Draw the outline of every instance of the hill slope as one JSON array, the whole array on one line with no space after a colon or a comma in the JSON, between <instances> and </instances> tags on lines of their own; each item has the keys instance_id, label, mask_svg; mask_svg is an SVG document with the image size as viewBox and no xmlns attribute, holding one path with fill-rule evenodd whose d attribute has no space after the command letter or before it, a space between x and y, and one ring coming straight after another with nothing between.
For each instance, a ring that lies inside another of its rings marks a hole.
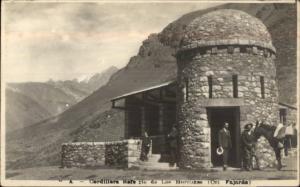
<instances>
[{"instance_id":1,"label":"hill slope","mask_svg":"<svg viewBox=\"0 0 300 187\"><path fill-rule=\"evenodd\" d=\"M182 32L185 26L194 18L214 9L225 8L231 8L243 10L262 19L269 29L274 39L274 44L278 51L277 65L279 76L279 88L281 92L281 101L295 103L296 83L292 81L295 80L296 60L296 53L295 49L296 45L296 9L292 4L288 5L283 4L276 6L272 4L228 4L206 10L193 12L184 16L170 24L159 34L152 34L143 43L137 55L131 58L127 66L113 75L108 84L102 87L91 95L71 108L55 118L38 125L31 126L22 130L9 134L7 142L11 145L7 148L8 162L8 167L29 167L41 165L48 165L59 164L60 156L60 146L62 142L74 141L99 141L122 138L122 131L115 127L123 128L122 111L116 110L110 110L111 105L109 99L131 91L155 85L169 80L173 80L176 76L176 60L173 55L174 55L182 36ZM287 80L291 80L285 91L282 85ZM112 132L109 138L107 132ZM286 59L289 59L289 63L286 63ZM104 125L96 125L100 123Z\"/></svg>"},{"instance_id":2,"label":"hill slope","mask_svg":"<svg viewBox=\"0 0 300 187\"><path fill-rule=\"evenodd\" d=\"M60 114L71 106L77 103L97 89L107 83L111 75L119 69L113 66L100 73L95 74L82 80L52 81L45 82L9 83L6 85L6 130L11 131L25 127L41 121L53 116Z\"/></svg>"},{"instance_id":3,"label":"hill slope","mask_svg":"<svg viewBox=\"0 0 300 187\"><path fill-rule=\"evenodd\" d=\"M25 127L28 124L33 124L39 121L41 121L47 118L51 117L51 113L44 108L34 100L29 97L26 96L19 92L8 89L6 91L6 101L5 101L7 105L12 106L10 107L6 107L6 123L8 128L7 131L11 131L17 129Z\"/></svg>"}]
</instances>

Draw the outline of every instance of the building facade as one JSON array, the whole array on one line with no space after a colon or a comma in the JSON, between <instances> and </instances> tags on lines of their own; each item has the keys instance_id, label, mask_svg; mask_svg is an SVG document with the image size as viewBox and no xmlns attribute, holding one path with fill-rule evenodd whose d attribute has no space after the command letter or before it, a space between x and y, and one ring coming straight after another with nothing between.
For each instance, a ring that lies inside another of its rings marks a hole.
<instances>
[{"instance_id":1,"label":"building facade","mask_svg":"<svg viewBox=\"0 0 300 187\"><path fill-rule=\"evenodd\" d=\"M124 110L125 116L124 141L111 142L81 142L62 144L62 166L66 167L79 166L95 166L102 165L131 167L142 162L138 160L141 153L141 138L146 131L152 139L151 153L154 157L149 160L157 162L168 162L170 153L167 136L174 125L179 130L178 143L179 168L196 169L207 169L222 165L222 157L215 153L218 146L218 133L226 121L229 125L233 146L229 153L229 167L241 167L240 135L244 128L245 124L259 120L263 120L271 125L296 123L297 108L293 106L279 102L276 74L276 69L274 61L276 53L270 34L264 24L258 19L244 12L236 10L224 9L207 13L194 19L185 27L184 36L176 55L177 61L177 78L172 77L165 82L138 90L134 90L130 92L111 99L113 108ZM262 137L258 141L256 154L260 161L261 168L276 165L275 154L266 139ZM158 163L150 163L146 167L152 167ZM167 163L161 164L166 166L170 169Z\"/></svg>"},{"instance_id":2,"label":"building facade","mask_svg":"<svg viewBox=\"0 0 300 187\"><path fill-rule=\"evenodd\" d=\"M229 123L232 138L233 146L229 153L229 167L241 167L240 136L245 124L259 120L263 120L272 125L276 125L280 122L283 122L284 116L289 118L289 114L283 112L282 105L279 109L278 90L276 76L276 69L274 61L276 53L271 37L265 25L258 19L244 12L237 10L224 9L207 13L195 19L186 26L184 36L176 56L177 60L177 79L140 90L134 91L112 99L114 108L122 108L125 112L125 138L139 138L146 130L153 139L153 153L158 154L163 158L169 154L166 136L170 131L171 127L175 125L179 131L179 168L202 169L222 165L222 158L215 153L218 146L218 132L223 126L225 122ZM274 166L276 162L275 155L267 140L263 137L258 140L258 156L261 162L261 167ZM123 104L116 104L123 100Z\"/></svg>"},{"instance_id":3,"label":"building facade","mask_svg":"<svg viewBox=\"0 0 300 187\"><path fill-rule=\"evenodd\" d=\"M266 120L271 124L278 124L279 120L278 115L278 93L276 79L276 70L274 61L275 55L275 48L273 47L271 37L264 24L258 19L238 10L219 10L208 13L194 20L187 26L185 35L180 48L177 54L178 66L178 89L177 110L178 124L181 134L181 166L189 168L206 168L211 164L216 165L220 164L220 159L215 159L216 155L211 157L210 154L214 154L218 145L217 138L217 134L225 122L229 122L232 137L233 147L230 153L231 166L240 166L239 139L241 130L246 123L258 120Z\"/></svg>"}]
</instances>

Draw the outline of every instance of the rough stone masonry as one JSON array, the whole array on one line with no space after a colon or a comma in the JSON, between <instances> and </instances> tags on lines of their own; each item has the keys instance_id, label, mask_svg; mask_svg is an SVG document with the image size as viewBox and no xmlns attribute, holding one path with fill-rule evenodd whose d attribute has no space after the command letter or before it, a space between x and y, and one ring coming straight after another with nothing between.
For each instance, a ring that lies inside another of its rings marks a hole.
<instances>
[{"instance_id":1,"label":"rough stone masonry","mask_svg":"<svg viewBox=\"0 0 300 187\"><path fill-rule=\"evenodd\" d=\"M106 142L78 142L66 143L62 144L62 148L61 163L62 167L90 167L109 166L114 167L131 168L132 164L139 160L141 152L141 140L136 140L130 139L129 140Z\"/></svg>"},{"instance_id":2,"label":"rough stone masonry","mask_svg":"<svg viewBox=\"0 0 300 187\"><path fill-rule=\"evenodd\" d=\"M211 156L210 127L208 122L207 107L212 107L232 106L239 107L240 111L240 124L242 130L246 123L262 119L267 121L271 124L278 124L278 94L276 78L276 71L274 61L276 51L272 44L271 36L263 23L258 19L242 11L225 9L208 13L193 20L186 28L185 34L177 54L178 75L177 76L178 86L177 97L177 117L180 134L180 166L183 168L209 168L211 165ZM271 166L274 164L275 158L274 154L267 142L263 138L258 141L258 147L267 154L258 154L262 163L262 167ZM237 81L235 89L233 79Z\"/></svg>"}]
</instances>

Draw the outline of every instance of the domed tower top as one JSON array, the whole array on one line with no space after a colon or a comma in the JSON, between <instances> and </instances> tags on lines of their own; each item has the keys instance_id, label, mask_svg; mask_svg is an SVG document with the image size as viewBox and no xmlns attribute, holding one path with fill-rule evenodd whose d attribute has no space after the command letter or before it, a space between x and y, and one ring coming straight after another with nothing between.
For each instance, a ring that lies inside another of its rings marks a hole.
<instances>
[{"instance_id":1,"label":"domed tower top","mask_svg":"<svg viewBox=\"0 0 300 187\"><path fill-rule=\"evenodd\" d=\"M191 23L187 25L180 47L179 51L183 51L195 48L201 47L223 45L249 45L256 46L269 49L275 53L275 49L272 44L272 40L270 35L265 25L258 19L242 11L229 9L222 9L216 11L210 12L194 19Z\"/></svg>"}]
</instances>

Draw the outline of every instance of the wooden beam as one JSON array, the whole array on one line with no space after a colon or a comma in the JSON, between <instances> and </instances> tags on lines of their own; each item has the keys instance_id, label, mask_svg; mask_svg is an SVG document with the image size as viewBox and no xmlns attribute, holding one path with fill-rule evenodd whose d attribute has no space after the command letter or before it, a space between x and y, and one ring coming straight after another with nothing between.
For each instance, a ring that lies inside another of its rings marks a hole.
<instances>
[{"instance_id":1,"label":"wooden beam","mask_svg":"<svg viewBox=\"0 0 300 187\"><path fill-rule=\"evenodd\" d=\"M157 100L145 99L144 101L145 103L149 103L154 105L165 104L176 104L176 102L175 101L171 101Z\"/></svg>"},{"instance_id":2,"label":"wooden beam","mask_svg":"<svg viewBox=\"0 0 300 187\"><path fill-rule=\"evenodd\" d=\"M125 107L115 106L111 108L115 109L119 109L126 110L128 108Z\"/></svg>"}]
</instances>

